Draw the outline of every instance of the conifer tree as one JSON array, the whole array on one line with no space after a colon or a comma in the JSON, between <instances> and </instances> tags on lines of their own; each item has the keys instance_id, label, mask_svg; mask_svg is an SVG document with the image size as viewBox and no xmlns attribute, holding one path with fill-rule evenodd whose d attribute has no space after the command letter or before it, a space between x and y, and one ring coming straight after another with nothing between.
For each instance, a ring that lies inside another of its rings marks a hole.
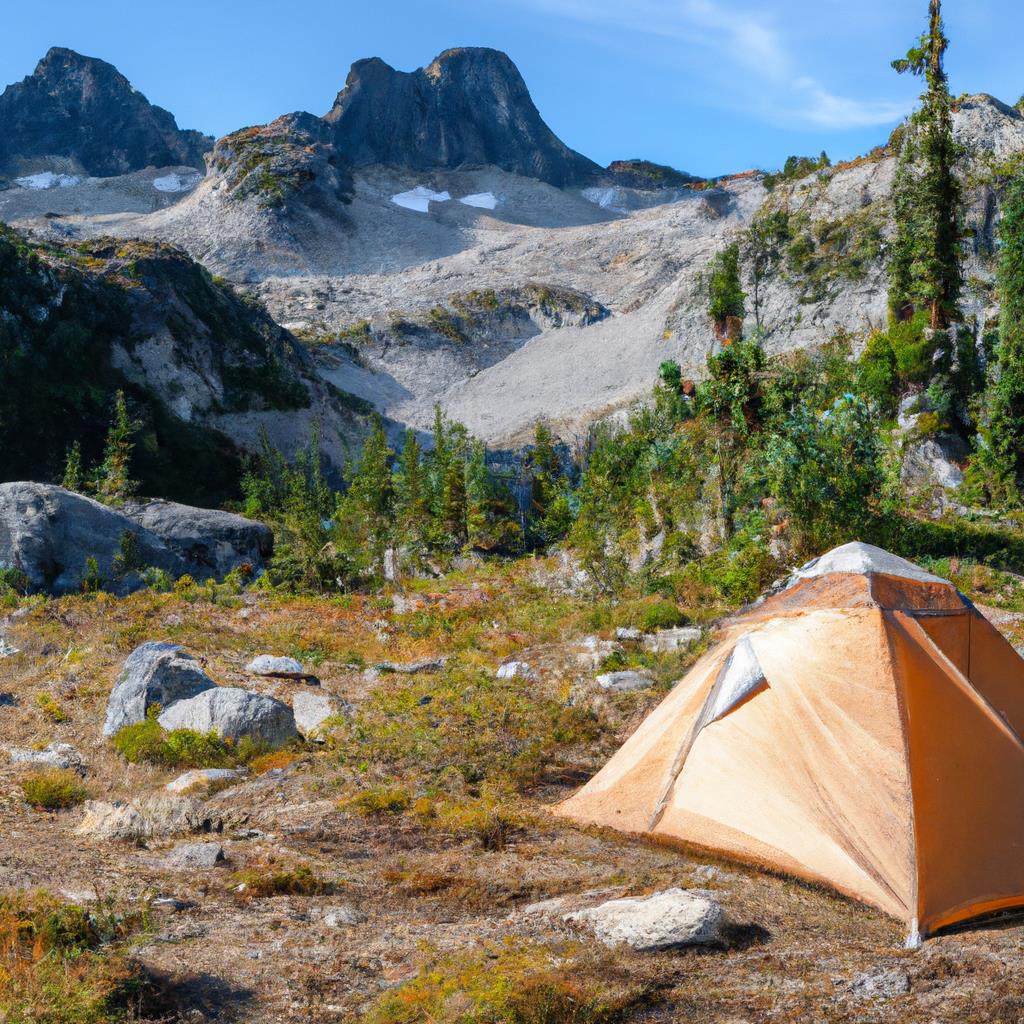
<instances>
[{"instance_id":1,"label":"conifer tree","mask_svg":"<svg viewBox=\"0 0 1024 1024\"><path fill-rule=\"evenodd\" d=\"M989 419L985 437L988 456L1002 499L1019 504L1024 498L1024 172L1012 181L1003 202L1000 229L1001 246L998 273L998 284L1000 303L999 337L996 352L996 378L991 386L988 403Z\"/></svg>"},{"instance_id":2,"label":"conifer tree","mask_svg":"<svg viewBox=\"0 0 1024 1024\"><path fill-rule=\"evenodd\" d=\"M745 315L745 294L741 286L739 262L739 244L734 242L713 258L708 269L708 313L719 334L728 334L731 339L738 337L742 329L742 321Z\"/></svg>"},{"instance_id":3,"label":"conifer tree","mask_svg":"<svg viewBox=\"0 0 1024 1024\"><path fill-rule=\"evenodd\" d=\"M118 390L115 397L114 413L107 435L103 460L99 468L96 483L98 498L108 504L122 504L133 495L136 484L130 477L131 460L134 448L132 437L136 427L129 417L124 391Z\"/></svg>"},{"instance_id":4,"label":"conifer tree","mask_svg":"<svg viewBox=\"0 0 1024 1024\"><path fill-rule=\"evenodd\" d=\"M905 56L891 64L896 71L924 78L926 85L919 109L914 113L901 154L894 187L896 231L890 262L890 307L899 318L908 319L911 312L927 308L931 328L942 329L959 320L958 304L962 287L962 276L959 258L959 222L962 191L954 170L960 148L954 142L952 128L952 102L943 60L949 43L944 34L940 0L929 0L929 28Z\"/></svg>"},{"instance_id":5,"label":"conifer tree","mask_svg":"<svg viewBox=\"0 0 1024 1024\"><path fill-rule=\"evenodd\" d=\"M528 524L530 544L545 547L563 539L571 524L571 516L566 493L564 468L555 444L554 435L543 421L538 421L535 427L534 442L526 463L531 475L531 492Z\"/></svg>"},{"instance_id":6,"label":"conifer tree","mask_svg":"<svg viewBox=\"0 0 1024 1024\"><path fill-rule=\"evenodd\" d=\"M414 430L410 428L406 432L402 449L394 475L393 486L395 501L396 540L405 550L406 555L414 565L418 565L427 550L430 518L430 501L429 484L423 463L422 450Z\"/></svg>"},{"instance_id":7,"label":"conifer tree","mask_svg":"<svg viewBox=\"0 0 1024 1024\"><path fill-rule=\"evenodd\" d=\"M466 514L467 541L470 546L481 551L496 551L515 552L521 548L522 532L516 519L517 509L514 497L503 481L495 476L487 465L485 447L481 441L475 439L470 446L465 468Z\"/></svg>"},{"instance_id":8,"label":"conifer tree","mask_svg":"<svg viewBox=\"0 0 1024 1024\"><path fill-rule=\"evenodd\" d=\"M348 491L339 502L338 518L350 544L363 568L377 575L383 574L385 555L393 534L393 496L391 463L395 455L388 443L380 416L375 414L358 463L350 477Z\"/></svg>"},{"instance_id":9,"label":"conifer tree","mask_svg":"<svg viewBox=\"0 0 1024 1024\"><path fill-rule=\"evenodd\" d=\"M62 482L62 487L70 491L77 492L81 490L82 484L82 460L80 443L76 440L68 451L66 458Z\"/></svg>"}]
</instances>

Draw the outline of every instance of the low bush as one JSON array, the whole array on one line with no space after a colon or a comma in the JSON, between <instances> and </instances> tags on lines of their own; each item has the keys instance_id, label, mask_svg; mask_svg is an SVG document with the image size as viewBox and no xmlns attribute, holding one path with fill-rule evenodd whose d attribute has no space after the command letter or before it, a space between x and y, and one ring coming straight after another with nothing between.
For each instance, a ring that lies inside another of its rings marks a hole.
<instances>
[{"instance_id":1,"label":"low bush","mask_svg":"<svg viewBox=\"0 0 1024 1024\"><path fill-rule=\"evenodd\" d=\"M25 800L35 808L46 810L62 810L77 806L84 802L89 796L88 790L82 785L78 777L73 771L53 768L35 772L23 778L20 783Z\"/></svg>"},{"instance_id":2,"label":"low bush","mask_svg":"<svg viewBox=\"0 0 1024 1024\"><path fill-rule=\"evenodd\" d=\"M169 769L228 768L247 764L271 752L267 744L245 738L236 743L213 732L205 734L186 729L165 731L153 717L125 727L113 737L112 745L128 761L134 763L150 763Z\"/></svg>"},{"instance_id":3,"label":"low bush","mask_svg":"<svg viewBox=\"0 0 1024 1024\"><path fill-rule=\"evenodd\" d=\"M136 1019L152 994L150 983L141 966L123 955L123 942L145 924L145 914L137 909L127 912L111 903L88 909L62 903L44 893L11 893L0 897L0 1021L23 1024L114 1024Z\"/></svg>"},{"instance_id":4,"label":"low bush","mask_svg":"<svg viewBox=\"0 0 1024 1024\"><path fill-rule=\"evenodd\" d=\"M271 866L249 868L235 873L232 877L235 886L245 886L240 890L245 897L264 898L281 895L311 896L316 895L330 895L335 891L336 885L316 875L309 866L304 865L291 869L275 869Z\"/></svg>"},{"instance_id":5,"label":"low bush","mask_svg":"<svg viewBox=\"0 0 1024 1024\"><path fill-rule=\"evenodd\" d=\"M511 941L501 946L469 954L443 954L424 965L414 978L381 996L366 1014L367 1024L412 1024L428 1020L437 1024L468 1024L475 1021L491 1024L613 1024L653 1000L653 991L628 977L626 970L607 953L590 954L573 946L553 947Z\"/></svg>"}]
</instances>

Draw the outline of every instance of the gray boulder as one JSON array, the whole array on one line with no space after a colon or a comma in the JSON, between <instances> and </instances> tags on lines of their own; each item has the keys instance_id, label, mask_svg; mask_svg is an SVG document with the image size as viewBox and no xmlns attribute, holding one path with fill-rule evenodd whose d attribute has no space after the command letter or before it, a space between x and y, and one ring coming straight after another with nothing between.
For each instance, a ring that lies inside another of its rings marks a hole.
<instances>
[{"instance_id":1,"label":"gray boulder","mask_svg":"<svg viewBox=\"0 0 1024 1024\"><path fill-rule=\"evenodd\" d=\"M599 687L610 692L630 692L651 687L655 683L652 678L642 673L634 671L617 671L603 674L596 677L596 681Z\"/></svg>"},{"instance_id":2,"label":"gray boulder","mask_svg":"<svg viewBox=\"0 0 1024 1024\"><path fill-rule=\"evenodd\" d=\"M659 951L699 945L713 945L722 942L727 919L719 903L707 891L690 891L674 888L643 898L626 898L609 901L598 906L565 915L562 919L570 924L589 926L600 941L609 946L624 944L642 952Z\"/></svg>"},{"instance_id":3,"label":"gray boulder","mask_svg":"<svg viewBox=\"0 0 1024 1024\"><path fill-rule=\"evenodd\" d=\"M233 782L245 777L248 771L242 769L228 769L207 768L187 771L172 781L166 784L165 791L176 794L185 794L197 788L209 786L212 784Z\"/></svg>"},{"instance_id":4,"label":"gray boulder","mask_svg":"<svg viewBox=\"0 0 1024 1024\"><path fill-rule=\"evenodd\" d=\"M950 490L958 488L963 482L963 473L957 462L964 459L968 454L964 443L951 435L942 435L910 444L904 450L900 476L901 483L908 487L915 488L937 486Z\"/></svg>"},{"instance_id":5,"label":"gray boulder","mask_svg":"<svg viewBox=\"0 0 1024 1024\"><path fill-rule=\"evenodd\" d=\"M243 565L259 568L273 549L273 534L269 527L238 515L222 511L197 508L163 500L155 500L142 504L127 505L123 510L126 516L161 539L167 546L192 566L191 574L220 577Z\"/></svg>"},{"instance_id":6,"label":"gray boulder","mask_svg":"<svg viewBox=\"0 0 1024 1024\"><path fill-rule=\"evenodd\" d=\"M202 670L198 662L178 645L156 642L148 642L135 649L128 658L109 697L103 735L109 737L125 726L143 721L149 708L156 703L166 709L175 702L191 698L204 691L212 688L216 685Z\"/></svg>"},{"instance_id":7,"label":"gray boulder","mask_svg":"<svg viewBox=\"0 0 1024 1024\"><path fill-rule=\"evenodd\" d=\"M188 869L206 869L213 868L226 862L226 856L222 847L216 843L184 843L174 848L167 856L166 862L169 867Z\"/></svg>"},{"instance_id":8,"label":"gray boulder","mask_svg":"<svg viewBox=\"0 0 1024 1024\"><path fill-rule=\"evenodd\" d=\"M169 706L158 718L159 723L165 730L187 729L203 733L214 732L223 737L238 740L246 737L275 746L284 744L298 736L293 712L285 703L272 698L234 687L214 687L188 699L181 700Z\"/></svg>"},{"instance_id":9,"label":"gray boulder","mask_svg":"<svg viewBox=\"0 0 1024 1024\"><path fill-rule=\"evenodd\" d=\"M65 743L52 743L44 749L39 751L22 748L8 748L9 757L12 763L23 763L61 769L71 769L84 773L84 763L82 757L74 747Z\"/></svg>"},{"instance_id":10,"label":"gray boulder","mask_svg":"<svg viewBox=\"0 0 1024 1024\"><path fill-rule=\"evenodd\" d=\"M299 733L306 739L319 739L322 735L321 728L324 722L333 717L352 714L354 709L347 701L339 700L321 692L306 690L300 690L293 695L292 706L295 722Z\"/></svg>"},{"instance_id":11,"label":"gray boulder","mask_svg":"<svg viewBox=\"0 0 1024 1024\"><path fill-rule=\"evenodd\" d=\"M87 574L87 560L94 559L103 589L118 594L126 594L143 586L139 570L153 567L175 578L188 574L199 580L222 576L243 563L258 569L273 545L269 528L232 514L157 501L114 509L87 497L56 486L27 482L0 483L0 566L15 567L25 574L31 590L61 595L80 591Z\"/></svg>"},{"instance_id":12,"label":"gray boulder","mask_svg":"<svg viewBox=\"0 0 1024 1024\"><path fill-rule=\"evenodd\" d=\"M141 586L138 575L118 562L126 535L132 535L133 561L140 566L153 566L177 578L189 571L186 562L157 536L119 512L91 499L55 486L26 482L0 483L0 564L16 568L25 574L31 590L61 595L80 591L87 574L87 560L94 558L104 588L116 593L126 593Z\"/></svg>"},{"instance_id":13,"label":"gray boulder","mask_svg":"<svg viewBox=\"0 0 1024 1024\"><path fill-rule=\"evenodd\" d=\"M97 838L138 842L148 838L190 833L221 831L223 822L211 816L200 801L184 797L157 795L145 797L131 803L115 802L87 801L84 806L85 816L75 832Z\"/></svg>"},{"instance_id":14,"label":"gray boulder","mask_svg":"<svg viewBox=\"0 0 1024 1024\"><path fill-rule=\"evenodd\" d=\"M656 653L668 653L684 648L701 638L702 632L699 627L676 627L659 631L645 637L643 643L645 650Z\"/></svg>"},{"instance_id":15,"label":"gray boulder","mask_svg":"<svg viewBox=\"0 0 1024 1024\"><path fill-rule=\"evenodd\" d=\"M246 671L256 675L269 677L302 678L306 676L301 663L293 658L281 656L259 655L246 666Z\"/></svg>"}]
</instances>

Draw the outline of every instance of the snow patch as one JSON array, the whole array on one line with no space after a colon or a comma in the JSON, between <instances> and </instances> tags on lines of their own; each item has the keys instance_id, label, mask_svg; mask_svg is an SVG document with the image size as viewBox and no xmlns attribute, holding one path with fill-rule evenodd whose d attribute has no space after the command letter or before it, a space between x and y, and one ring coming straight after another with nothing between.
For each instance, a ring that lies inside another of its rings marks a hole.
<instances>
[{"instance_id":1,"label":"snow patch","mask_svg":"<svg viewBox=\"0 0 1024 1024\"><path fill-rule=\"evenodd\" d=\"M152 180L153 188L161 192L174 193L188 191L195 187L201 179L201 175L197 174L183 175L172 173Z\"/></svg>"},{"instance_id":2,"label":"snow patch","mask_svg":"<svg viewBox=\"0 0 1024 1024\"><path fill-rule=\"evenodd\" d=\"M593 187L582 190L582 195L589 201L605 209L620 213L628 213L629 211L617 203L621 204L623 199L620 189L616 187L610 187L604 188Z\"/></svg>"},{"instance_id":3,"label":"snow patch","mask_svg":"<svg viewBox=\"0 0 1024 1024\"><path fill-rule=\"evenodd\" d=\"M81 177L65 174L59 174L47 171L32 175L15 178L15 183L19 186L26 189L41 190L75 186L81 182Z\"/></svg>"},{"instance_id":4,"label":"snow patch","mask_svg":"<svg viewBox=\"0 0 1024 1024\"><path fill-rule=\"evenodd\" d=\"M459 199L459 202L465 205L482 209L494 210L498 204L498 200L492 192L485 192L468 195Z\"/></svg>"},{"instance_id":5,"label":"snow patch","mask_svg":"<svg viewBox=\"0 0 1024 1024\"><path fill-rule=\"evenodd\" d=\"M423 213L428 213L430 202L444 202L452 200L448 191L436 192L423 186L418 186L413 189L403 193L397 194L391 197L391 202L404 208Z\"/></svg>"}]
</instances>

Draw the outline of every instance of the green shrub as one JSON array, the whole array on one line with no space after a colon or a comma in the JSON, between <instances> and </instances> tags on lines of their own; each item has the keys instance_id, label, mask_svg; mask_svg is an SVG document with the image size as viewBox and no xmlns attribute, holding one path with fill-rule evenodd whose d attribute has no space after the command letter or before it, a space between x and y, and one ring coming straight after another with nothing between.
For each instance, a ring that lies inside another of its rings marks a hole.
<instances>
[{"instance_id":1,"label":"green shrub","mask_svg":"<svg viewBox=\"0 0 1024 1024\"><path fill-rule=\"evenodd\" d=\"M236 872L233 876L233 883L237 886L244 886L243 894L250 897L263 898L281 895L311 896L318 895L329 895L335 891L335 885L315 875L309 866L304 865L290 870L274 870L270 868L251 868Z\"/></svg>"},{"instance_id":2,"label":"green shrub","mask_svg":"<svg viewBox=\"0 0 1024 1024\"><path fill-rule=\"evenodd\" d=\"M134 763L149 763L170 769L187 769L213 767L233 767L247 763L269 752L269 745L246 737L236 743L213 732L205 734L185 729L166 732L152 716L144 721L126 726L117 732L112 740L113 747L128 761Z\"/></svg>"},{"instance_id":3,"label":"green shrub","mask_svg":"<svg viewBox=\"0 0 1024 1024\"><path fill-rule=\"evenodd\" d=\"M46 810L61 810L77 806L84 802L89 796L88 790L81 784L79 778L73 771L61 769L46 769L31 774L23 778L20 783L25 800L35 808Z\"/></svg>"}]
</instances>

